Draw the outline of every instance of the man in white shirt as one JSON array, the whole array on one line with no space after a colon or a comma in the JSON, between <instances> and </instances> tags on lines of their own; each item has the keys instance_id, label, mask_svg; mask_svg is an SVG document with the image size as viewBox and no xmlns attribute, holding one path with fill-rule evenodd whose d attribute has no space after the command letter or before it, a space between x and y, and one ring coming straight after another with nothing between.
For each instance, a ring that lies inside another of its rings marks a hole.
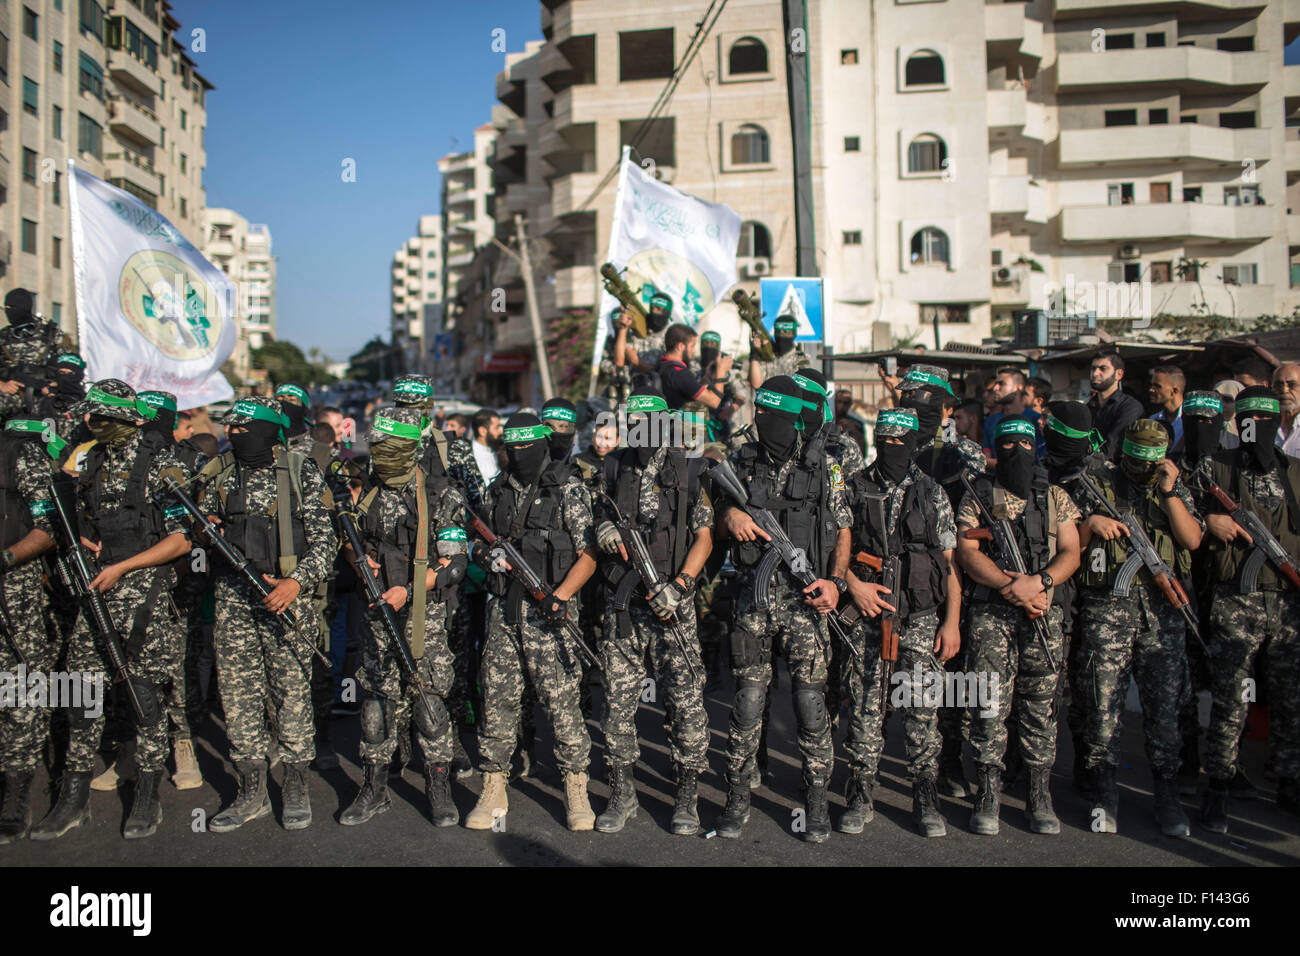
<instances>
[{"instance_id":1,"label":"man in white shirt","mask_svg":"<svg viewBox=\"0 0 1300 956\"><path fill-rule=\"evenodd\" d=\"M503 428L498 414L492 409L482 408L473 416L471 424L473 434L472 447L476 462L485 484L490 484L500 471L496 450L502 438Z\"/></svg>"},{"instance_id":2,"label":"man in white shirt","mask_svg":"<svg viewBox=\"0 0 1300 956\"><path fill-rule=\"evenodd\" d=\"M1300 364L1283 364L1275 370L1272 381L1272 387L1279 400L1281 412L1281 420L1275 441L1284 453L1293 457L1300 458Z\"/></svg>"}]
</instances>

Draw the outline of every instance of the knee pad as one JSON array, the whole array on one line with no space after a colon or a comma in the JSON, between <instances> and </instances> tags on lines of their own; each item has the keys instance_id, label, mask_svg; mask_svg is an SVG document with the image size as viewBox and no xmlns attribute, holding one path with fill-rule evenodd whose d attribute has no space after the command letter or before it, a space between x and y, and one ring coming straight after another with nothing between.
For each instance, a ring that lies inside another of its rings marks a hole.
<instances>
[{"instance_id":1,"label":"knee pad","mask_svg":"<svg viewBox=\"0 0 1300 956\"><path fill-rule=\"evenodd\" d=\"M802 731L818 734L825 730L827 713L825 700L826 688L825 684L811 684L795 683L793 688L794 704L798 727Z\"/></svg>"},{"instance_id":2,"label":"knee pad","mask_svg":"<svg viewBox=\"0 0 1300 956\"><path fill-rule=\"evenodd\" d=\"M446 731L449 725L449 717L443 700L431 693L426 693L423 698L431 705L426 709L417 698L412 703L416 725L422 737L431 740L435 740ZM431 720L428 710L432 711L435 720Z\"/></svg>"},{"instance_id":3,"label":"knee pad","mask_svg":"<svg viewBox=\"0 0 1300 956\"><path fill-rule=\"evenodd\" d=\"M762 717L766 695L766 685L760 682L744 679L740 681L735 697L734 710L737 721L741 726L750 727L756 726Z\"/></svg>"},{"instance_id":4,"label":"knee pad","mask_svg":"<svg viewBox=\"0 0 1300 956\"><path fill-rule=\"evenodd\" d=\"M377 745L385 740L392 725L392 705L373 697L368 697L362 701L360 720L363 740L367 743Z\"/></svg>"}]
</instances>

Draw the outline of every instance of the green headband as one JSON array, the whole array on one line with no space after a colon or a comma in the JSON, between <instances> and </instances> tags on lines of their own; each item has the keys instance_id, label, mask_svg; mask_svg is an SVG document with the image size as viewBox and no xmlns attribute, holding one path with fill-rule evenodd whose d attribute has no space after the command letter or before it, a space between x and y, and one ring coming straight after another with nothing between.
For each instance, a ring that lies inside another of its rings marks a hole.
<instances>
[{"instance_id":1,"label":"green headband","mask_svg":"<svg viewBox=\"0 0 1300 956\"><path fill-rule=\"evenodd\" d=\"M86 397L87 401L119 408L131 409L147 420L153 420L156 416L156 409L141 400L115 396L96 387L92 386Z\"/></svg>"},{"instance_id":2,"label":"green headband","mask_svg":"<svg viewBox=\"0 0 1300 956\"><path fill-rule=\"evenodd\" d=\"M291 384L284 384L277 388L274 393L274 397L279 398L282 396L291 396L297 398L305 406L310 405L310 400L305 390L298 386Z\"/></svg>"},{"instance_id":3,"label":"green headband","mask_svg":"<svg viewBox=\"0 0 1300 956\"><path fill-rule=\"evenodd\" d=\"M1167 443L1155 446L1138 444L1126 438L1122 442L1122 452L1131 457L1147 461L1160 461L1166 457Z\"/></svg>"},{"instance_id":4,"label":"green headband","mask_svg":"<svg viewBox=\"0 0 1300 956\"><path fill-rule=\"evenodd\" d=\"M437 540L442 541L446 541L463 542L467 541L467 534L464 528L457 527L452 527L439 530L437 534Z\"/></svg>"},{"instance_id":5,"label":"green headband","mask_svg":"<svg viewBox=\"0 0 1300 956\"><path fill-rule=\"evenodd\" d=\"M625 408L627 413L656 412L669 411L665 398L654 395L630 395L626 401Z\"/></svg>"},{"instance_id":6,"label":"green headband","mask_svg":"<svg viewBox=\"0 0 1300 956\"><path fill-rule=\"evenodd\" d=\"M1104 441L1099 431L1095 429L1086 432L1073 428L1054 416L1049 416L1046 427L1062 436L1074 439L1087 439L1095 452L1103 446Z\"/></svg>"},{"instance_id":7,"label":"green headband","mask_svg":"<svg viewBox=\"0 0 1300 956\"><path fill-rule=\"evenodd\" d=\"M910 370L904 378L904 382L912 382L933 385L942 389L950 395L954 395L950 383L939 377L928 373L912 370Z\"/></svg>"},{"instance_id":8,"label":"green headband","mask_svg":"<svg viewBox=\"0 0 1300 956\"><path fill-rule=\"evenodd\" d=\"M539 417L543 419L548 419L568 422L576 424L576 412L562 406L552 406L548 407L544 406Z\"/></svg>"},{"instance_id":9,"label":"green headband","mask_svg":"<svg viewBox=\"0 0 1300 956\"><path fill-rule=\"evenodd\" d=\"M800 416L805 403L801 398L786 395L769 389L759 388L754 399L756 405L775 410L782 411L795 416Z\"/></svg>"},{"instance_id":10,"label":"green headband","mask_svg":"<svg viewBox=\"0 0 1300 956\"><path fill-rule=\"evenodd\" d=\"M703 332L700 340L702 344L705 343L710 343L721 344L721 337L719 333L714 331Z\"/></svg>"},{"instance_id":11,"label":"green headband","mask_svg":"<svg viewBox=\"0 0 1300 956\"><path fill-rule=\"evenodd\" d=\"M823 400L818 402L803 401L804 406L811 409L821 408L823 416L823 422L830 422L833 417L828 399L830 394L814 380L795 373L792 377L799 386L806 391L810 391L821 396Z\"/></svg>"},{"instance_id":12,"label":"green headband","mask_svg":"<svg viewBox=\"0 0 1300 956\"><path fill-rule=\"evenodd\" d=\"M178 410L175 399L167 396L159 392L147 391L138 393L138 399L156 409L169 411L174 413Z\"/></svg>"},{"instance_id":13,"label":"green headband","mask_svg":"<svg viewBox=\"0 0 1300 956\"><path fill-rule=\"evenodd\" d=\"M919 431L919 419L914 411L903 409L887 409L879 413L876 423L877 428L883 425L890 425L905 428L912 431Z\"/></svg>"},{"instance_id":14,"label":"green headband","mask_svg":"<svg viewBox=\"0 0 1300 956\"><path fill-rule=\"evenodd\" d=\"M1022 435L1034 439L1038 438L1034 425L1023 419L1009 419L999 423L996 432L998 438L1008 435L1018 436Z\"/></svg>"},{"instance_id":15,"label":"green headband","mask_svg":"<svg viewBox=\"0 0 1300 956\"><path fill-rule=\"evenodd\" d=\"M788 318L778 318L774 323L773 327L774 333L778 331L795 332L798 326L796 320Z\"/></svg>"},{"instance_id":16,"label":"green headband","mask_svg":"<svg viewBox=\"0 0 1300 956\"><path fill-rule=\"evenodd\" d=\"M257 420L278 424L282 429L290 425L288 417L281 413L252 401L242 400L235 403L231 410L231 415L242 415Z\"/></svg>"},{"instance_id":17,"label":"green headband","mask_svg":"<svg viewBox=\"0 0 1300 956\"><path fill-rule=\"evenodd\" d=\"M49 426L44 421L27 419L12 419L4 423L4 430L27 433L44 434ZM56 434L51 440L45 443L45 447L51 458L57 460L67 443Z\"/></svg>"},{"instance_id":18,"label":"green headband","mask_svg":"<svg viewBox=\"0 0 1300 956\"><path fill-rule=\"evenodd\" d=\"M56 359L56 364L66 364L73 365L84 370L86 367L86 363L80 356L75 353L63 353Z\"/></svg>"},{"instance_id":19,"label":"green headband","mask_svg":"<svg viewBox=\"0 0 1300 956\"><path fill-rule=\"evenodd\" d=\"M428 397L434 394L432 386L428 383L413 379L398 380L394 387L394 395Z\"/></svg>"},{"instance_id":20,"label":"green headband","mask_svg":"<svg viewBox=\"0 0 1300 956\"><path fill-rule=\"evenodd\" d=\"M1270 413L1276 415L1280 414L1280 404L1277 399L1263 396L1256 396L1242 400L1238 400L1235 404L1235 415L1240 416L1242 412L1259 411Z\"/></svg>"},{"instance_id":21,"label":"green headband","mask_svg":"<svg viewBox=\"0 0 1300 956\"><path fill-rule=\"evenodd\" d=\"M539 424L505 429L503 438L505 443L514 444L529 442L535 440L549 438L553 431L547 426Z\"/></svg>"},{"instance_id":22,"label":"green headband","mask_svg":"<svg viewBox=\"0 0 1300 956\"><path fill-rule=\"evenodd\" d=\"M1207 409L1211 410L1216 414L1222 414L1223 410L1223 405L1221 400L1216 397L1204 396L1196 396L1185 399L1183 406L1184 413L1189 410L1200 409Z\"/></svg>"},{"instance_id":23,"label":"green headband","mask_svg":"<svg viewBox=\"0 0 1300 956\"><path fill-rule=\"evenodd\" d=\"M372 426L376 431L389 435L418 442L422 436L422 429L418 426L377 415Z\"/></svg>"}]
</instances>

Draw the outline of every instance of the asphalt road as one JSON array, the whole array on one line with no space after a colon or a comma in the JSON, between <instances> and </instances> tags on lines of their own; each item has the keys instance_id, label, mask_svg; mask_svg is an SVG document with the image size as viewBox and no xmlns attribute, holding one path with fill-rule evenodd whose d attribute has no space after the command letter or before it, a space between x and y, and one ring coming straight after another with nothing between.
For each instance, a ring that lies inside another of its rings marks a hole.
<instances>
[{"instance_id":1,"label":"asphalt road","mask_svg":"<svg viewBox=\"0 0 1300 956\"><path fill-rule=\"evenodd\" d=\"M635 773L642 810L620 835L565 831L561 784L551 756L551 737L539 713L540 777L512 782L506 833L472 832L460 827L435 830L425 814L422 774L410 769L393 786L393 809L360 827L342 827L336 820L359 788L357 717L335 719L332 730L343 764L339 771L309 774L315 818L309 830L290 833L279 827L281 769L273 771L273 814L228 835L193 831L200 811L209 816L228 803L237 787L219 720L209 720L197 750L206 781L201 790L179 792L166 780L161 788L165 819L157 836L129 843L120 837L129 791L93 794L93 822L51 843L24 842L0 848L0 866L194 866L361 865L538 866L615 864L624 866L957 865L999 866L1294 866L1300 862L1300 820L1277 810L1262 775L1263 744L1248 742L1242 755L1248 772L1265 793L1261 801L1234 801L1229 835L1212 834L1196 826L1193 801L1184 802L1193 820L1193 836L1182 840L1161 837L1151 814L1149 773L1141 748L1139 713L1127 713L1118 835L1097 835L1087 829L1087 805L1069 786L1071 752L1068 732L1062 734L1052 792L1064 831L1056 838L1029 834L1021 786L1004 795L1001 834L990 839L967 832L970 801L941 798L949 835L928 841L915 834L910 823L911 793L903 771L900 722L892 720L876 798L877 817L859 837L835 833L822 846L809 845L791 831L792 810L800 805L800 776L787 678L784 672L774 700L771 738L774 779L754 793L752 818L741 840L674 837L666 829L672 808L673 789L660 706L645 704L638 713L644 751ZM724 767L730 686L709 696L710 771L701 781L701 819L708 830L725 802ZM593 720L592 806L599 814L608 795L599 727ZM452 787L463 817L475 803L479 784L476 774ZM845 768L841 760L833 781L832 820L839 816ZM33 787L37 815L50 805L44 773Z\"/></svg>"}]
</instances>

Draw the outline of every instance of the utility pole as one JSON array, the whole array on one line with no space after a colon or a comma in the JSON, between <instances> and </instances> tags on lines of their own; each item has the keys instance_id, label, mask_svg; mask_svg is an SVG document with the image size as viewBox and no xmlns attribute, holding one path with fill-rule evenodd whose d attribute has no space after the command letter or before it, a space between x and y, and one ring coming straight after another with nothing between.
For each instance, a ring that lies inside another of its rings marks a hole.
<instances>
[{"instance_id":1,"label":"utility pole","mask_svg":"<svg viewBox=\"0 0 1300 956\"><path fill-rule=\"evenodd\" d=\"M534 347L544 401L554 397L554 390L536 296L533 274L527 243L524 220L522 214L516 213L514 217L519 253L515 252L502 244L497 243L519 263L525 287L527 309L534 340Z\"/></svg>"}]
</instances>

